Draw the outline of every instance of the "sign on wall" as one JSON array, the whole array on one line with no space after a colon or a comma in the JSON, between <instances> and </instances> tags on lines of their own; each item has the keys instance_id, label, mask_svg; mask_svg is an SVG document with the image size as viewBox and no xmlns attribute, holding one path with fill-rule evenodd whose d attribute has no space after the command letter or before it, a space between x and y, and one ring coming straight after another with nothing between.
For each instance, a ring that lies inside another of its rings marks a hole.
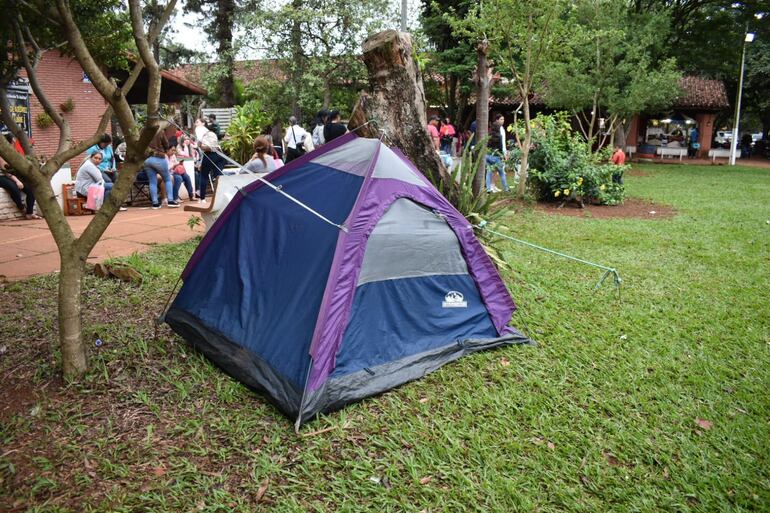
<instances>
[{"instance_id":1,"label":"sign on wall","mask_svg":"<svg viewBox=\"0 0 770 513\"><path fill-rule=\"evenodd\" d=\"M27 78L18 78L9 83L6 90L11 110L11 114L14 120L27 134L30 138L32 136L31 125L30 100L30 90ZM5 133L9 131L0 118L0 132Z\"/></svg>"}]
</instances>

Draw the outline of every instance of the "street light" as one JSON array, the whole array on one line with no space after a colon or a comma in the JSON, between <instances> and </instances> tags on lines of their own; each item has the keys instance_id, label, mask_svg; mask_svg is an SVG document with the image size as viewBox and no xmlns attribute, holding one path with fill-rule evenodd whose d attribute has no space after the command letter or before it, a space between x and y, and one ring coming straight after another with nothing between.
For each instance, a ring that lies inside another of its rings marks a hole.
<instances>
[{"instance_id":1,"label":"street light","mask_svg":"<svg viewBox=\"0 0 770 513\"><path fill-rule=\"evenodd\" d=\"M739 129L740 113L744 72L745 64L746 43L751 43L754 39L754 33L747 32L745 36L742 55L738 91L735 112L734 124L732 142L731 141L730 165L735 165Z\"/></svg>"}]
</instances>

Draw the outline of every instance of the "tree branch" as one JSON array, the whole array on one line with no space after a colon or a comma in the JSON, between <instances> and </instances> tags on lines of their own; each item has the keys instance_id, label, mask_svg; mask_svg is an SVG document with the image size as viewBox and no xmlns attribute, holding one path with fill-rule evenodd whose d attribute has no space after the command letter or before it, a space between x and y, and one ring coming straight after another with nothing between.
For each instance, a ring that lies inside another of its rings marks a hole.
<instances>
[{"instance_id":1,"label":"tree branch","mask_svg":"<svg viewBox=\"0 0 770 513\"><path fill-rule=\"evenodd\" d=\"M58 151L63 151L69 146L70 132L69 124L66 121L55 109L40 85L38 80L36 68L41 56L42 51L33 38L28 42L24 37L18 19L14 19L13 24L15 31L17 43L24 68L26 71L29 82L36 97L43 107L44 110L53 121L59 129L60 133L58 147ZM35 53L34 62L30 62L29 58L25 50L27 42L34 48ZM31 36L29 29L25 26L27 29L27 34Z\"/></svg>"},{"instance_id":2,"label":"tree branch","mask_svg":"<svg viewBox=\"0 0 770 513\"><path fill-rule=\"evenodd\" d=\"M108 106L102 115L99 124L91 137L63 150L59 150L53 157L49 158L41 168L41 172L50 179L67 161L78 156L92 146L98 143L101 137L106 131L113 112L112 108Z\"/></svg>"},{"instance_id":3,"label":"tree branch","mask_svg":"<svg viewBox=\"0 0 770 513\"><path fill-rule=\"evenodd\" d=\"M88 76L91 82L101 95L106 99L112 98L115 94L117 88L110 81L97 64L90 53L70 10L67 0L56 0L57 9L63 26L63 31L74 54L79 63Z\"/></svg>"}]
</instances>

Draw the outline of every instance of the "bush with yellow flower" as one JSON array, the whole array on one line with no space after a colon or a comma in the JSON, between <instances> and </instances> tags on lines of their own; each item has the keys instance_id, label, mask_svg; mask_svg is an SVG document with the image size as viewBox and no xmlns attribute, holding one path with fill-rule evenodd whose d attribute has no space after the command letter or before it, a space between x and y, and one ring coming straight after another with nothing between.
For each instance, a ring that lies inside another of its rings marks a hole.
<instances>
[{"instance_id":1,"label":"bush with yellow flower","mask_svg":"<svg viewBox=\"0 0 770 513\"><path fill-rule=\"evenodd\" d=\"M617 166L608 162L607 152L593 153L587 143L572 130L567 113L558 113L554 115L539 115L534 119L533 144L529 159L529 175L530 187L538 199L563 201L570 199L586 203L613 205L621 203L625 195L624 186L619 182L627 166Z\"/></svg>"}]
</instances>

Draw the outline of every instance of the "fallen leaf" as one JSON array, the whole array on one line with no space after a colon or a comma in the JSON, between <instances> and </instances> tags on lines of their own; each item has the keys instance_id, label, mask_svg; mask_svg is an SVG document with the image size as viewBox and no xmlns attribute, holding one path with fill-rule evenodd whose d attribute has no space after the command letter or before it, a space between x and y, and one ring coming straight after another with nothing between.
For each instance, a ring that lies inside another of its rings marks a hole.
<instances>
[{"instance_id":1,"label":"fallen leaf","mask_svg":"<svg viewBox=\"0 0 770 513\"><path fill-rule=\"evenodd\" d=\"M257 502L260 502L263 498L266 492L269 485L269 478L265 478L263 482L261 484L256 494L255 498Z\"/></svg>"},{"instance_id":2,"label":"fallen leaf","mask_svg":"<svg viewBox=\"0 0 770 513\"><path fill-rule=\"evenodd\" d=\"M552 450L555 449L555 445L554 443L549 441L547 444L547 447Z\"/></svg>"},{"instance_id":3,"label":"fallen leaf","mask_svg":"<svg viewBox=\"0 0 770 513\"><path fill-rule=\"evenodd\" d=\"M376 484L380 484L381 482L381 478L377 476L372 476L368 479L372 482Z\"/></svg>"},{"instance_id":4,"label":"fallen leaf","mask_svg":"<svg viewBox=\"0 0 770 513\"><path fill-rule=\"evenodd\" d=\"M580 479L584 486L588 486L590 484L590 480L585 475L581 475L580 478Z\"/></svg>"},{"instance_id":5,"label":"fallen leaf","mask_svg":"<svg viewBox=\"0 0 770 513\"><path fill-rule=\"evenodd\" d=\"M695 418L695 424L704 430L710 430L713 425L713 423L707 420L699 418Z\"/></svg>"},{"instance_id":6,"label":"fallen leaf","mask_svg":"<svg viewBox=\"0 0 770 513\"><path fill-rule=\"evenodd\" d=\"M164 467L160 466L162 467L155 467L152 472L156 477L160 477L163 476L166 472L166 471L165 467Z\"/></svg>"},{"instance_id":7,"label":"fallen leaf","mask_svg":"<svg viewBox=\"0 0 770 513\"><path fill-rule=\"evenodd\" d=\"M196 504L196 508L198 511L202 511L204 510L206 506L204 501L202 500L201 500Z\"/></svg>"},{"instance_id":8,"label":"fallen leaf","mask_svg":"<svg viewBox=\"0 0 770 513\"><path fill-rule=\"evenodd\" d=\"M95 468L93 462L91 462L87 457L85 458L84 459L84 467L88 470L92 470Z\"/></svg>"},{"instance_id":9,"label":"fallen leaf","mask_svg":"<svg viewBox=\"0 0 770 513\"><path fill-rule=\"evenodd\" d=\"M431 476L428 476L421 478L420 481L419 481L421 485L426 485L432 481L433 477Z\"/></svg>"},{"instance_id":10,"label":"fallen leaf","mask_svg":"<svg viewBox=\"0 0 770 513\"><path fill-rule=\"evenodd\" d=\"M604 457L611 466L620 466L620 463L618 459L613 454L606 452L602 453Z\"/></svg>"},{"instance_id":11,"label":"fallen leaf","mask_svg":"<svg viewBox=\"0 0 770 513\"><path fill-rule=\"evenodd\" d=\"M539 437L534 437L530 440L535 444L538 445L544 445L542 444L546 441L543 438Z\"/></svg>"},{"instance_id":12,"label":"fallen leaf","mask_svg":"<svg viewBox=\"0 0 770 513\"><path fill-rule=\"evenodd\" d=\"M423 403L427 403L429 400L429 398L425 397L419 399L419 402L425 404Z\"/></svg>"},{"instance_id":13,"label":"fallen leaf","mask_svg":"<svg viewBox=\"0 0 770 513\"><path fill-rule=\"evenodd\" d=\"M510 360L504 357L500 359L500 365L504 367L510 366Z\"/></svg>"},{"instance_id":14,"label":"fallen leaf","mask_svg":"<svg viewBox=\"0 0 770 513\"><path fill-rule=\"evenodd\" d=\"M670 476L669 472L668 467L664 467L663 473L663 477L667 480L671 477Z\"/></svg>"}]
</instances>

